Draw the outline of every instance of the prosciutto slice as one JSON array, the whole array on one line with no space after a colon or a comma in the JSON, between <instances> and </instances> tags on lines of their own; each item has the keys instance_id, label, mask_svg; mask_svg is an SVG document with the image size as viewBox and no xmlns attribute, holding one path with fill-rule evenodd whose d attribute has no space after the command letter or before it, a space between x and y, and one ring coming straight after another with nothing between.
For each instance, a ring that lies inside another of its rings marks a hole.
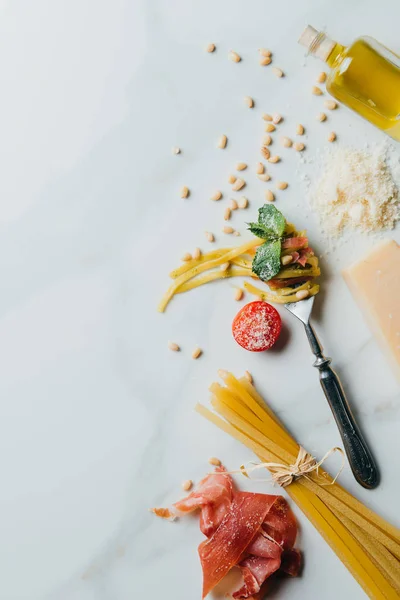
<instances>
[{"instance_id":1,"label":"prosciutto slice","mask_svg":"<svg viewBox=\"0 0 400 600\"><path fill-rule=\"evenodd\" d=\"M268 577L270 576L280 568L281 562L280 558L262 558L253 556L246 559L240 563L239 567L241 570L244 582L243 586L240 589L233 593L233 598L242 599L246 599L252 597L260 591L261 587Z\"/></svg>"},{"instance_id":2,"label":"prosciutto slice","mask_svg":"<svg viewBox=\"0 0 400 600\"><path fill-rule=\"evenodd\" d=\"M295 250L297 251L308 246L308 238L299 236L300 237L296 237L286 238L282 243L282 249L286 249Z\"/></svg>"}]
</instances>

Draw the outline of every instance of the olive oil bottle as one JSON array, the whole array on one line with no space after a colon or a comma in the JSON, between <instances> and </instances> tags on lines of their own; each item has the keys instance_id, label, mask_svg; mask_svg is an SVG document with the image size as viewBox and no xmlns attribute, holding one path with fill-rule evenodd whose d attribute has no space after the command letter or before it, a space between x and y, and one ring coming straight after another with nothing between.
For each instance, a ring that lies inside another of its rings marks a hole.
<instances>
[{"instance_id":1,"label":"olive oil bottle","mask_svg":"<svg viewBox=\"0 0 400 600\"><path fill-rule=\"evenodd\" d=\"M327 91L335 98L352 109L396 140L400 142L400 57L372 38L367 36L358 38L349 47L340 44L308 25L299 39L299 43L306 47L309 53L325 61L331 69L326 82Z\"/></svg>"}]
</instances>

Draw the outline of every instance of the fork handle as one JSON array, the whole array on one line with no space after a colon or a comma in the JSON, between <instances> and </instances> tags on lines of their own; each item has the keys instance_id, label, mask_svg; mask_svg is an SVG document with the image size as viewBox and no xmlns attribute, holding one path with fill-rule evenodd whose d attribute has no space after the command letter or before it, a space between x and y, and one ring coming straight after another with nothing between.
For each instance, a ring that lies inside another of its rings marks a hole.
<instances>
[{"instance_id":1,"label":"fork handle","mask_svg":"<svg viewBox=\"0 0 400 600\"><path fill-rule=\"evenodd\" d=\"M372 489L379 485L379 473L373 457L355 421L338 376L330 366L331 360L323 355L323 350L311 325L306 323L305 328L312 352L317 357L313 366L319 370L320 382L337 424L352 471L358 483L365 488Z\"/></svg>"}]
</instances>

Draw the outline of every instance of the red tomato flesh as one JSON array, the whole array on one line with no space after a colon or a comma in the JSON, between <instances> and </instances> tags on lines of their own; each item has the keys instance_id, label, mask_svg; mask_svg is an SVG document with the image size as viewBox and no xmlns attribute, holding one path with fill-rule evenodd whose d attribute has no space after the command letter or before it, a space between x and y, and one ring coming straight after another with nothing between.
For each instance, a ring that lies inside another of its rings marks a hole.
<instances>
[{"instance_id":1,"label":"red tomato flesh","mask_svg":"<svg viewBox=\"0 0 400 600\"><path fill-rule=\"evenodd\" d=\"M255 301L246 305L241 309L233 320L232 331L234 337L237 343L248 351L259 352L266 350L272 347L278 339L281 329L281 317L275 308L266 302L262 301Z\"/></svg>"}]
</instances>

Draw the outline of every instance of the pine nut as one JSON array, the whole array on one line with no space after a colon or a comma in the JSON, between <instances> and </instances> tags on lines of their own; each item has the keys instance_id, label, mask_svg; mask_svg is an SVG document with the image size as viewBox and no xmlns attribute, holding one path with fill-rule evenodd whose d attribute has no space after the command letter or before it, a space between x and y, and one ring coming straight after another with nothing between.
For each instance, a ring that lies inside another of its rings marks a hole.
<instances>
[{"instance_id":1,"label":"pine nut","mask_svg":"<svg viewBox=\"0 0 400 600\"><path fill-rule=\"evenodd\" d=\"M249 108L253 108L254 106L254 100L249 96L245 96L244 100L247 107Z\"/></svg>"},{"instance_id":2,"label":"pine nut","mask_svg":"<svg viewBox=\"0 0 400 600\"><path fill-rule=\"evenodd\" d=\"M246 182L242 179L238 178L233 185L232 188L233 191L238 191L243 188L246 184Z\"/></svg>"},{"instance_id":3,"label":"pine nut","mask_svg":"<svg viewBox=\"0 0 400 600\"><path fill-rule=\"evenodd\" d=\"M221 135L218 141L217 146L218 148L223 149L226 147L227 143L227 136L223 134L224 135Z\"/></svg>"},{"instance_id":4,"label":"pine nut","mask_svg":"<svg viewBox=\"0 0 400 600\"><path fill-rule=\"evenodd\" d=\"M279 181L276 185L277 189L282 190L283 190L287 189L288 185L288 183L287 182Z\"/></svg>"},{"instance_id":5,"label":"pine nut","mask_svg":"<svg viewBox=\"0 0 400 600\"><path fill-rule=\"evenodd\" d=\"M265 66L269 65L272 61L271 57L267 56L262 56L259 61L259 63L261 66Z\"/></svg>"},{"instance_id":6,"label":"pine nut","mask_svg":"<svg viewBox=\"0 0 400 600\"><path fill-rule=\"evenodd\" d=\"M318 76L317 78L317 82L319 83L323 83L325 82L327 78L327 74L325 72L321 72Z\"/></svg>"},{"instance_id":7,"label":"pine nut","mask_svg":"<svg viewBox=\"0 0 400 600\"><path fill-rule=\"evenodd\" d=\"M261 150L261 155L262 155L264 159L268 160L270 156L270 152L267 146L262 146L260 152Z\"/></svg>"},{"instance_id":8,"label":"pine nut","mask_svg":"<svg viewBox=\"0 0 400 600\"><path fill-rule=\"evenodd\" d=\"M265 128L265 132L270 133L276 130L275 125L271 124L273 123L268 123Z\"/></svg>"},{"instance_id":9,"label":"pine nut","mask_svg":"<svg viewBox=\"0 0 400 600\"><path fill-rule=\"evenodd\" d=\"M268 160L268 162L273 163L278 163L280 161L280 157L277 155L275 155L271 157Z\"/></svg>"},{"instance_id":10,"label":"pine nut","mask_svg":"<svg viewBox=\"0 0 400 600\"><path fill-rule=\"evenodd\" d=\"M196 260L200 259L201 255L201 251L200 248L196 247L193 253L193 259Z\"/></svg>"},{"instance_id":11,"label":"pine nut","mask_svg":"<svg viewBox=\"0 0 400 600\"><path fill-rule=\"evenodd\" d=\"M231 199L230 203L230 207L232 211L237 210L238 208L238 204L236 200L235 199Z\"/></svg>"},{"instance_id":12,"label":"pine nut","mask_svg":"<svg viewBox=\"0 0 400 600\"><path fill-rule=\"evenodd\" d=\"M248 199L244 196L240 198L238 202L238 205L240 209L246 209L248 206Z\"/></svg>"},{"instance_id":13,"label":"pine nut","mask_svg":"<svg viewBox=\"0 0 400 600\"><path fill-rule=\"evenodd\" d=\"M181 486L184 491L189 491L192 487L193 483L192 480L187 480L183 482Z\"/></svg>"},{"instance_id":14,"label":"pine nut","mask_svg":"<svg viewBox=\"0 0 400 600\"><path fill-rule=\"evenodd\" d=\"M209 242L213 242L215 241L215 237L214 237L213 233L209 232L205 232L206 238Z\"/></svg>"},{"instance_id":15,"label":"pine nut","mask_svg":"<svg viewBox=\"0 0 400 600\"><path fill-rule=\"evenodd\" d=\"M298 124L296 127L296 134L299 135L303 135L304 133L304 126L302 124Z\"/></svg>"},{"instance_id":16,"label":"pine nut","mask_svg":"<svg viewBox=\"0 0 400 600\"><path fill-rule=\"evenodd\" d=\"M216 48L215 44L211 43L209 43L206 47L206 52L210 53L214 52Z\"/></svg>"},{"instance_id":17,"label":"pine nut","mask_svg":"<svg viewBox=\"0 0 400 600\"><path fill-rule=\"evenodd\" d=\"M222 197L222 192L218 190L211 196L211 200L215 201L219 201Z\"/></svg>"},{"instance_id":18,"label":"pine nut","mask_svg":"<svg viewBox=\"0 0 400 600\"><path fill-rule=\"evenodd\" d=\"M220 269L222 272L226 272L229 268L230 264L231 263L227 262L225 263L224 263L220 265Z\"/></svg>"},{"instance_id":19,"label":"pine nut","mask_svg":"<svg viewBox=\"0 0 400 600\"><path fill-rule=\"evenodd\" d=\"M231 226L224 226L222 230L223 233L227 234L231 234L235 231L234 230Z\"/></svg>"},{"instance_id":20,"label":"pine nut","mask_svg":"<svg viewBox=\"0 0 400 600\"><path fill-rule=\"evenodd\" d=\"M234 236L240 236L241 235L240 232L235 230L233 233Z\"/></svg>"},{"instance_id":21,"label":"pine nut","mask_svg":"<svg viewBox=\"0 0 400 600\"><path fill-rule=\"evenodd\" d=\"M279 124L283 119L283 118L280 114L276 113L273 117L273 123L275 124Z\"/></svg>"},{"instance_id":22,"label":"pine nut","mask_svg":"<svg viewBox=\"0 0 400 600\"><path fill-rule=\"evenodd\" d=\"M263 141L263 145L270 146L272 142L272 137L268 134L264 136Z\"/></svg>"},{"instance_id":23,"label":"pine nut","mask_svg":"<svg viewBox=\"0 0 400 600\"><path fill-rule=\"evenodd\" d=\"M231 50L228 56L230 60L237 63L241 61L241 59L240 55L235 52Z\"/></svg>"},{"instance_id":24,"label":"pine nut","mask_svg":"<svg viewBox=\"0 0 400 600\"><path fill-rule=\"evenodd\" d=\"M244 374L244 375L248 381L252 384L253 382L253 378L251 374L247 369Z\"/></svg>"},{"instance_id":25,"label":"pine nut","mask_svg":"<svg viewBox=\"0 0 400 600\"><path fill-rule=\"evenodd\" d=\"M297 300L302 300L308 297L309 295L309 290L301 290L297 292L296 293L296 297L299 299Z\"/></svg>"},{"instance_id":26,"label":"pine nut","mask_svg":"<svg viewBox=\"0 0 400 600\"><path fill-rule=\"evenodd\" d=\"M228 178L228 182L229 184L233 184L235 183L237 179L235 175L231 174L231 176L230 174Z\"/></svg>"},{"instance_id":27,"label":"pine nut","mask_svg":"<svg viewBox=\"0 0 400 600\"><path fill-rule=\"evenodd\" d=\"M293 259L292 255L286 255L281 258L281 262L284 266L289 264L291 263Z\"/></svg>"},{"instance_id":28,"label":"pine nut","mask_svg":"<svg viewBox=\"0 0 400 600\"><path fill-rule=\"evenodd\" d=\"M295 142L293 145L293 147L296 151L300 152L304 150L305 149L305 145L303 143L299 142Z\"/></svg>"},{"instance_id":29,"label":"pine nut","mask_svg":"<svg viewBox=\"0 0 400 600\"><path fill-rule=\"evenodd\" d=\"M173 351L177 352L180 351L180 346L174 342L168 342L168 348Z\"/></svg>"},{"instance_id":30,"label":"pine nut","mask_svg":"<svg viewBox=\"0 0 400 600\"><path fill-rule=\"evenodd\" d=\"M313 95L317 95L319 96L323 94L323 91L317 86L313 86L312 89L312 93Z\"/></svg>"},{"instance_id":31,"label":"pine nut","mask_svg":"<svg viewBox=\"0 0 400 600\"><path fill-rule=\"evenodd\" d=\"M280 68L274 67L273 66L272 70L275 75L279 78L283 77L284 75L283 71Z\"/></svg>"},{"instance_id":32,"label":"pine nut","mask_svg":"<svg viewBox=\"0 0 400 600\"><path fill-rule=\"evenodd\" d=\"M178 155L181 151L182 150L178 147L173 147L172 150L172 152L174 155Z\"/></svg>"},{"instance_id":33,"label":"pine nut","mask_svg":"<svg viewBox=\"0 0 400 600\"><path fill-rule=\"evenodd\" d=\"M187 252L187 253L184 254L181 259L183 262L187 262L192 260L192 258L193 258L191 254Z\"/></svg>"},{"instance_id":34,"label":"pine nut","mask_svg":"<svg viewBox=\"0 0 400 600\"><path fill-rule=\"evenodd\" d=\"M272 53L271 52L270 50L263 48L259 48L258 50L260 54L261 55L266 57L270 57Z\"/></svg>"},{"instance_id":35,"label":"pine nut","mask_svg":"<svg viewBox=\"0 0 400 600\"><path fill-rule=\"evenodd\" d=\"M189 196L190 192L188 187L187 186L183 186L181 189L181 198L187 198Z\"/></svg>"},{"instance_id":36,"label":"pine nut","mask_svg":"<svg viewBox=\"0 0 400 600\"><path fill-rule=\"evenodd\" d=\"M263 174L258 174L257 177L260 180L265 182L270 180L271 178L269 174L267 173L261 173Z\"/></svg>"},{"instance_id":37,"label":"pine nut","mask_svg":"<svg viewBox=\"0 0 400 600\"><path fill-rule=\"evenodd\" d=\"M202 352L202 350L198 347L197 347L193 350L192 354L192 358L194 359L198 359L201 356Z\"/></svg>"},{"instance_id":38,"label":"pine nut","mask_svg":"<svg viewBox=\"0 0 400 600\"><path fill-rule=\"evenodd\" d=\"M331 132L328 137L328 139L327 137L328 142L333 142L335 141L337 136L336 135L334 132Z\"/></svg>"},{"instance_id":39,"label":"pine nut","mask_svg":"<svg viewBox=\"0 0 400 600\"><path fill-rule=\"evenodd\" d=\"M259 161L256 165L256 174L262 174L264 171L264 165L260 162Z\"/></svg>"},{"instance_id":40,"label":"pine nut","mask_svg":"<svg viewBox=\"0 0 400 600\"><path fill-rule=\"evenodd\" d=\"M234 295L234 299L237 301L240 301L243 297L244 293L242 289L241 288L237 288Z\"/></svg>"},{"instance_id":41,"label":"pine nut","mask_svg":"<svg viewBox=\"0 0 400 600\"><path fill-rule=\"evenodd\" d=\"M262 119L266 121L272 121L272 116L266 113L263 113L262 115Z\"/></svg>"},{"instance_id":42,"label":"pine nut","mask_svg":"<svg viewBox=\"0 0 400 600\"><path fill-rule=\"evenodd\" d=\"M316 119L321 122L325 121L327 118L326 114L322 112L317 115Z\"/></svg>"},{"instance_id":43,"label":"pine nut","mask_svg":"<svg viewBox=\"0 0 400 600\"><path fill-rule=\"evenodd\" d=\"M240 162L236 164L236 170L238 171L242 171L246 169L247 169L247 164L242 162Z\"/></svg>"},{"instance_id":44,"label":"pine nut","mask_svg":"<svg viewBox=\"0 0 400 600\"><path fill-rule=\"evenodd\" d=\"M293 143L291 139L285 136L281 138L281 142L282 146L286 147L287 148L291 147Z\"/></svg>"},{"instance_id":45,"label":"pine nut","mask_svg":"<svg viewBox=\"0 0 400 600\"><path fill-rule=\"evenodd\" d=\"M333 100L326 100L324 103L325 107L329 109L330 110L335 110L338 106L337 102L336 102Z\"/></svg>"},{"instance_id":46,"label":"pine nut","mask_svg":"<svg viewBox=\"0 0 400 600\"><path fill-rule=\"evenodd\" d=\"M218 458L212 457L210 459L209 457L208 463L214 466L221 466L221 462Z\"/></svg>"},{"instance_id":47,"label":"pine nut","mask_svg":"<svg viewBox=\"0 0 400 600\"><path fill-rule=\"evenodd\" d=\"M265 197L267 201L272 202L275 200L275 197L273 193L269 188L265 193Z\"/></svg>"},{"instance_id":48,"label":"pine nut","mask_svg":"<svg viewBox=\"0 0 400 600\"><path fill-rule=\"evenodd\" d=\"M226 206L224 213L224 219L225 221L230 220L231 216L231 208L227 207Z\"/></svg>"}]
</instances>

